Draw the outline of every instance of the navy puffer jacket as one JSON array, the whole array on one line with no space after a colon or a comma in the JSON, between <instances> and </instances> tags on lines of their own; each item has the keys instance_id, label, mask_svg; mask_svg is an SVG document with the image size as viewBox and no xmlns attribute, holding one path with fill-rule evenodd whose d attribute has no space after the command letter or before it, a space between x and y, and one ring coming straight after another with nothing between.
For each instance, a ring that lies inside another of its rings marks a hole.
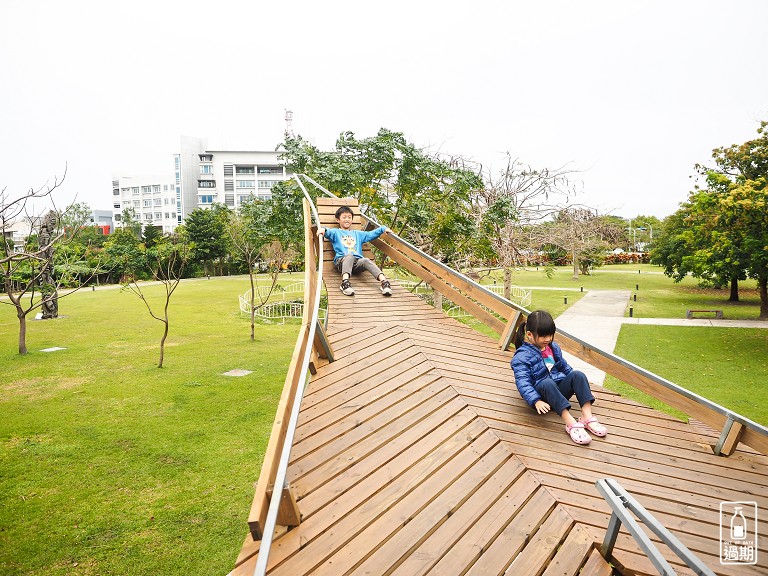
<instances>
[{"instance_id":1,"label":"navy puffer jacket","mask_svg":"<svg viewBox=\"0 0 768 576\"><path fill-rule=\"evenodd\" d=\"M553 341L550 345L552 349L555 363L550 373L545 364L540 349L528 342L524 342L516 351L511 361L511 366L514 372L516 386L521 396L532 408L537 401L543 399L533 386L548 377L557 382L563 380L573 369L563 357L562 352L558 344Z\"/></svg>"}]
</instances>

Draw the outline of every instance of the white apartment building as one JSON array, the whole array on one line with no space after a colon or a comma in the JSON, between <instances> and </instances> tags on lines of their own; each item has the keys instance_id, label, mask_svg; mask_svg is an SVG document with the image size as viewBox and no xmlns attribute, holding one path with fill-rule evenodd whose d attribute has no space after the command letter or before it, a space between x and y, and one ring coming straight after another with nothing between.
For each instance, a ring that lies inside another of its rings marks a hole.
<instances>
[{"instance_id":1,"label":"white apartment building","mask_svg":"<svg viewBox=\"0 0 768 576\"><path fill-rule=\"evenodd\" d=\"M180 144L180 152L174 156L174 172L172 176L113 177L113 211L116 228L120 226L121 213L124 208L133 207L141 224L162 227L163 233L172 232L195 208L210 208L213 203L223 204L236 211L244 201L251 197L266 199L271 198L271 187L289 177L277 151L225 151L207 150L207 144L205 139L182 136Z\"/></svg>"},{"instance_id":2,"label":"white apartment building","mask_svg":"<svg viewBox=\"0 0 768 576\"><path fill-rule=\"evenodd\" d=\"M122 219L123 211L129 208L133 210L136 218L144 226L155 226L162 229L164 233L171 233L178 224L176 185L171 175L144 175L142 176L113 176L113 203L112 218L116 228L122 227Z\"/></svg>"}]
</instances>

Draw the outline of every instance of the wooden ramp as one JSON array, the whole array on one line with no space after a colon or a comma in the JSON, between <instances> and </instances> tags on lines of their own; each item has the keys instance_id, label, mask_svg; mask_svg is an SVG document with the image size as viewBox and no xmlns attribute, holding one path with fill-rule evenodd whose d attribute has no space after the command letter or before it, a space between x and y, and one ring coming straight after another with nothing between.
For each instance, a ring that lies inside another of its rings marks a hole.
<instances>
[{"instance_id":1,"label":"wooden ramp","mask_svg":"<svg viewBox=\"0 0 768 576\"><path fill-rule=\"evenodd\" d=\"M341 278L329 267L325 270L330 322L327 330L336 360L319 368L304 396L287 476L298 501L302 524L276 535L269 558L268 574L294 576L306 574L487 575L610 575L612 569L598 553L611 512L594 485L597 479L613 477L718 575L768 575L768 549L760 548L758 565L719 565L719 502L755 500L762 514L768 510L768 457L741 449L728 458L714 456L711 446L717 438L706 427L686 424L606 390L597 389L594 411L611 431L585 448L570 442L557 415L539 416L520 399L509 364L513 352L499 350L497 342L450 318L393 282L394 297L384 298L370 275L354 277L355 297L345 297L337 288ZM617 571L622 574L656 574L654 567L622 528L614 552ZM248 535L233 574L252 574L259 545ZM679 574L692 574L670 551L654 540Z\"/></svg>"}]
</instances>

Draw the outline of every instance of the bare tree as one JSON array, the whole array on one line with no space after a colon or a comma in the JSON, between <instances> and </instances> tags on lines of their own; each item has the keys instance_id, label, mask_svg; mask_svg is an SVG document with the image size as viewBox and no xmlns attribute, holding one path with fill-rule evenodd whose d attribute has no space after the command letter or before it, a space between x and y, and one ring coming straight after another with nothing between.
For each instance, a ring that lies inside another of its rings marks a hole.
<instances>
[{"instance_id":1,"label":"bare tree","mask_svg":"<svg viewBox=\"0 0 768 576\"><path fill-rule=\"evenodd\" d=\"M180 283L185 266L189 259L189 246L174 236L165 238L148 251L148 259L154 259L152 275L155 281L159 282L163 285L165 293L162 313L155 313L151 305L143 292L141 287L135 278L125 284L123 288L129 290L134 294L144 303L151 317L163 323L163 332L160 342L160 350L158 368L162 368L164 361L164 348L169 332L169 309L171 297Z\"/></svg>"},{"instance_id":2,"label":"bare tree","mask_svg":"<svg viewBox=\"0 0 768 576\"><path fill-rule=\"evenodd\" d=\"M572 180L577 171L564 166L554 169L535 169L508 155L506 168L498 174L485 172L485 187L475 200L475 212L480 222L480 226L495 252L500 266L504 271L504 296L510 298L512 273L513 268L527 263L532 249L537 248L535 236L531 230L535 225L551 219L565 207L578 192L579 182Z\"/></svg>"},{"instance_id":3,"label":"bare tree","mask_svg":"<svg viewBox=\"0 0 768 576\"><path fill-rule=\"evenodd\" d=\"M573 207L560 211L552 222L533 228L533 241L540 246L555 246L565 251L570 255L573 265L573 278L578 279L580 271L588 274L590 255L604 252L608 245L604 238L604 224L595 210L582 207Z\"/></svg>"},{"instance_id":4,"label":"bare tree","mask_svg":"<svg viewBox=\"0 0 768 576\"><path fill-rule=\"evenodd\" d=\"M82 222L77 223L69 234L61 224L63 218L75 204L62 211L57 210L53 197L54 191L62 185L66 175L66 169L61 179L55 178L52 184L48 183L37 189L32 188L16 197L12 197L5 188L0 193L0 229L3 238L0 254L0 279L8 299L1 302L14 306L19 323L19 333L18 346L19 354L26 354L27 317L33 310L42 309L44 318L57 317L59 298L77 291L90 279L83 281L69 272L70 267L62 265L58 271L54 271L54 256L56 251L74 239ZM34 247L28 242L22 247L13 246L13 228L18 224L29 224L29 236L38 236L38 246ZM33 211L38 210L41 203L51 208L45 217L33 216ZM69 288L66 295L59 292L64 286Z\"/></svg>"}]
</instances>

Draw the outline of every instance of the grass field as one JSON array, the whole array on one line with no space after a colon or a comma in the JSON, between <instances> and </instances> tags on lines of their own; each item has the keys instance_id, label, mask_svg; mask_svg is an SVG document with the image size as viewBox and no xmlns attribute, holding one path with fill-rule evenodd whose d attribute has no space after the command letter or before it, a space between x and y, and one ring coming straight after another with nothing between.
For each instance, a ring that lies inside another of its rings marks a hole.
<instances>
[{"instance_id":1,"label":"grass field","mask_svg":"<svg viewBox=\"0 0 768 576\"><path fill-rule=\"evenodd\" d=\"M298 329L297 325L259 325L255 343L249 340L249 322L238 314L238 295L249 289L246 279L242 278L183 281L170 303L171 327L163 370L156 368L162 325L151 318L134 295L114 289L81 292L61 299L59 320L29 322L28 356L17 355L18 324L11 306L0 305L0 536L0 574L50 575L225 574L231 569L247 530L246 521L255 482ZM246 377L226 377L221 373L236 368L254 371ZM162 286L146 287L147 296L159 302ZM39 350L55 346L66 347L63 351L43 353Z\"/></svg>"},{"instance_id":2,"label":"grass field","mask_svg":"<svg viewBox=\"0 0 768 576\"><path fill-rule=\"evenodd\" d=\"M17 355L18 324L12 307L0 303L0 575L34 575L225 574L231 569L246 532L246 519L276 406L299 325L258 324L255 343L249 340L249 320L238 313L238 296L250 288L245 276L184 281L170 303L171 326L163 370L156 368L162 327L134 295L112 288L79 292L61 300L59 320L29 322L27 356ZM766 425L768 421L765 383L768 379L768 330L674 328L659 326L624 326L616 353L673 381ZM554 279L536 271L515 274L515 284L543 287L534 289L532 308L547 308L557 315L583 294L579 289L623 287L638 282L645 316L675 314L697 298L716 298L718 294L701 293L692 285L676 286L666 276L628 270L600 269L593 277L572 281L569 271L557 270ZM162 286L148 286L145 291L155 304L161 302ZM226 377L221 373L236 368L254 371L246 377ZM747 303L738 309L755 318L756 306ZM302 278L294 274L281 279L284 285ZM61 346L63 351L43 353L40 349Z\"/></svg>"}]
</instances>

